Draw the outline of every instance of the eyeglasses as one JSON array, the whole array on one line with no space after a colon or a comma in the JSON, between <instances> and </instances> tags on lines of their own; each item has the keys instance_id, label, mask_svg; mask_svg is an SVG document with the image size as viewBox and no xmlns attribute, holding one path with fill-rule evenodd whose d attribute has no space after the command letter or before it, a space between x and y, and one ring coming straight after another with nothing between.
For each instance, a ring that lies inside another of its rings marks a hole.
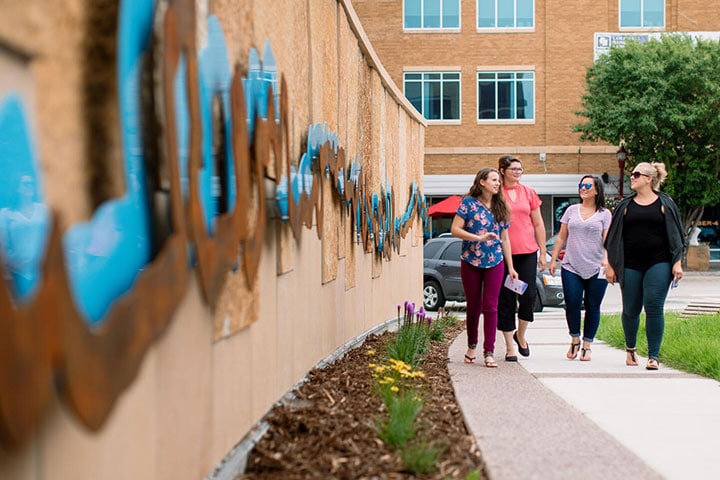
<instances>
[{"instance_id":1,"label":"eyeglasses","mask_svg":"<svg viewBox=\"0 0 720 480\"><path fill-rule=\"evenodd\" d=\"M515 167L511 168L507 168L508 171L516 172L521 173L523 172L523 168Z\"/></svg>"},{"instance_id":2,"label":"eyeglasses","mask_svg":"<svg viewBox=\"0 0 720 480\"><path fill-rule=\"evenodd\" d=\"M641 176L651 177L651 176L637 171L633 171L630 176L634 179L638 179Z\"/></svg>"},{"instance_id":3,"label":"eyeglasses","mask_svg":"<svg viewBox=\"0 0 720 480\"><path fill-rule=\"evenodd\" d=\"M578 185L578 189L584 189L588 190L592 188L594 184L590 183L579 183Z\"/></svg>"}]
</instances>

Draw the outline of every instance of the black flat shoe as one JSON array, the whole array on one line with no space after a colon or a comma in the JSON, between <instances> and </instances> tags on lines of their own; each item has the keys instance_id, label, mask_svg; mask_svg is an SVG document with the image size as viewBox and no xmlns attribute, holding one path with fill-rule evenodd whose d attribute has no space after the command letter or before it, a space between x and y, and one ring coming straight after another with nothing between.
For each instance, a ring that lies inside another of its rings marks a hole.
<instances>
[{"instance_id":1,"label":"black flat shoe","mask_svg":"<svg viewBox=\"0 0 720 480\"><path fill-rule=\"evenodd\" d=\"M516 343L518 347L518 350L521 355L525 357L529 357L530 355L529 343L524 347L521 346L517 337L517 333L516 331L513 335L513 339Z\"/></svg>"},{"instance_id":2,"label":"black flat shoe","mask_svg":"<svg viewBox=\"0 0 720 480\"><path fill-rule=\"evenodd\" d=\"M505 361L508 362L516 362L518 361L518 357L515 355L506 355L505 357Z\"/></svg>"}]
</instances>

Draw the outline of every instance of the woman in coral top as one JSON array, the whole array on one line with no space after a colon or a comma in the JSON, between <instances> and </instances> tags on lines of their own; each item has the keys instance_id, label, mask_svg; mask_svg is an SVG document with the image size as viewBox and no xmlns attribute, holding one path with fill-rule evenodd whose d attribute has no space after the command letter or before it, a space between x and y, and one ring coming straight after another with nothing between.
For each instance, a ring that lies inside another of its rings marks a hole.
<instances>
[{"instance_id":1,"label":"woman in coral top","mask_svg":"<svg viewBox=\"0 0 720 480\"><path fill-rule=\"evenodd\" d=\"M523 172L521 160L513 156L506 155L499 159L498 168L503 180L503 193L511 212L510 226L508 230L512 253L512 263L521 280L527 284L527 288L521 296L507 288L501 288L498 309L498 328L503 334L506 347L505 361L518 361L514 349L513 341L517 343L519 353L527 358L531 353L526 337L527 326L534 320L533 305L536 294L535 280L537 269L544 270L546 265L545 229L540 210L541 200L534 189L519 182ZM517 313L517 328L515 319Z\"/></svg>"}]
</instances>

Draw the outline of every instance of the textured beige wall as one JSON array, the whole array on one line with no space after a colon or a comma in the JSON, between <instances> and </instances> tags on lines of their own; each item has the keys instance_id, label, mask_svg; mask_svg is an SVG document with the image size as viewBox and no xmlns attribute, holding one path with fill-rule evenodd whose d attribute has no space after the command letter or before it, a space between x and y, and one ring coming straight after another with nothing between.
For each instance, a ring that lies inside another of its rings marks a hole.
<instances>
[{"instance_id":1,"label":"textured beige wall","mask_svg":"<svg viewBox=\"0 0 720 480\"><path fill-rule=\"evenodd\" d=\"M396 305L407 299L421 301L422 227L417 220L389 263L357 243L347 217L335 201L326 201L322 241L316 229L302 229L300 240L293 239L289 227L269 213L258 281L249 293L241 275L230 274L214 313L203 300L195 274L168 330L148 353L134 382L121 396L107 423L96 434L88 432L55 400L34 439L15 453L0 450L0 479L198 479L208 474L278 399L314 365L345 342L396 315ZM395 215L400 216L407 206L410 182L415 181L422 189L424 126L386 75L355 19L349 2L334 0L273 0L237 1L214 0L201 9L221 18L231 62L245 65L250 46L261 52L269 38L279 70L287 82L290 111L290 157L298 160L309 123L324 122L338 135L349 165L355 154L372 180L371 190L378 193L388 180L395 196ZM78 0L16 2L0 0L0 43L29 53L29 62L19 70L35 85L27 95L34 108L34 127L49 205L59 210L66 225L88 218L92 211L87 185L81 104L82 95L80 42L83 34L82 3ZM226 321L241 329L233 335L218 335L216 327ZM273 201L274 191L265 189L268 202Z\"/></svg>"}]
</instances>

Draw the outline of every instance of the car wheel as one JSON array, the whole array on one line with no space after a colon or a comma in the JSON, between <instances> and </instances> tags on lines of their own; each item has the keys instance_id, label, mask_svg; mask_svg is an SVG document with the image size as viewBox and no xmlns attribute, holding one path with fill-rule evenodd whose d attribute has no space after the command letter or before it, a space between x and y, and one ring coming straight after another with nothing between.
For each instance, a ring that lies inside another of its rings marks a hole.
<instances>
[{"instance_id":1,"label":"car wheel","mask_svg":"<svg viewBox=\"0 0 720 480\"><path fill-rule=\"evenodd\" d=\"M424 283L423 296L423 304L426 310L431 311L436 311L445 304L445 299L439 284L433 280L429 280Z\"/></svg>"},{"instance_id":2,"label":"car wheel","mask_svg":"<svg viewBox=\"0 0 720 480\"><path fill-rule=\"evenodd\" d=\"M536 292L536 296L533 305L533 311L536 312L542 312L544 307L542 303L541 298L539 292Z\"/></svg>"}]
</instances>

